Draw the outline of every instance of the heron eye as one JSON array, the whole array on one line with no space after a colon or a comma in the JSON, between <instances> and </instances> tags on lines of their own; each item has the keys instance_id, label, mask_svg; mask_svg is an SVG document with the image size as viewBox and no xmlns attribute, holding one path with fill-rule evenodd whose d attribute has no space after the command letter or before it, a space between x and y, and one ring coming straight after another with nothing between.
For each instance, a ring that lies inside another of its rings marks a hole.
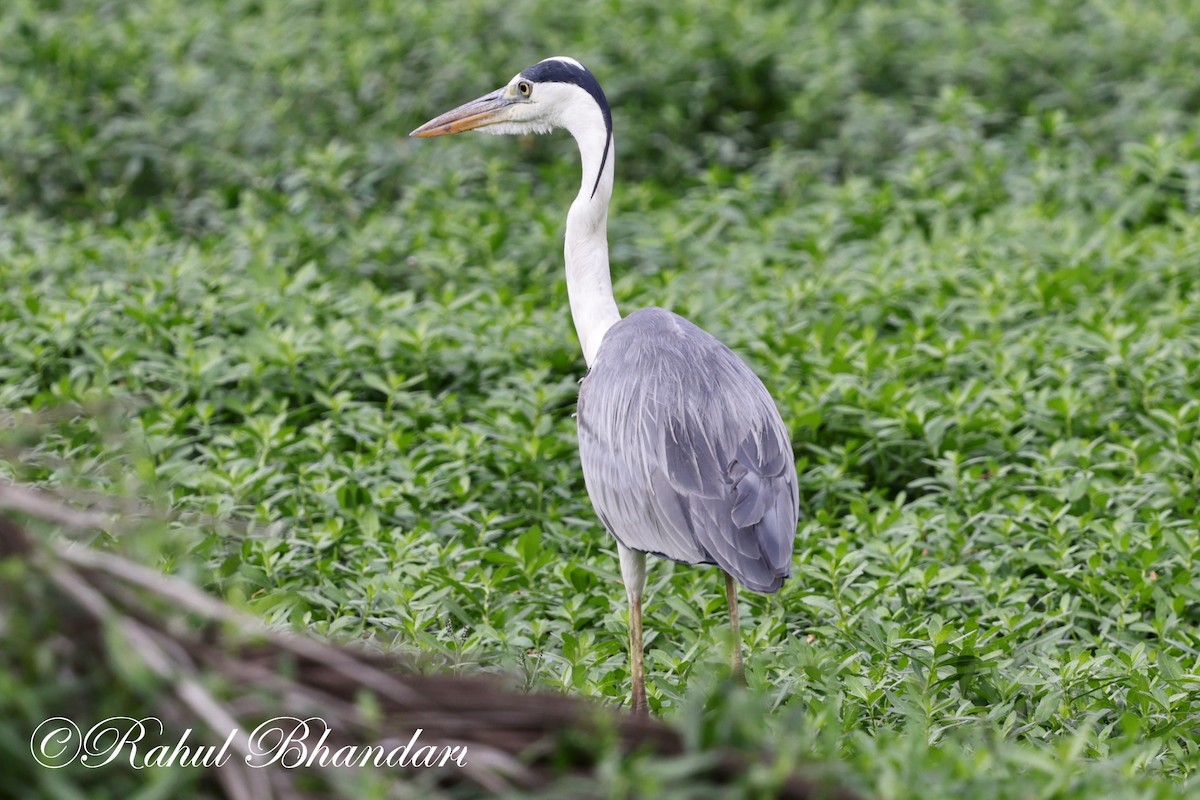
<instances>
[{"instance_id":1,"label":"heron eye","mask_svg":"<svg viewBox=\"0 0 1200 800\"><path fill-rule=\"evenodd\" d=\"M522 81L517 84L517 88L520 94L525 97L529 97L531 94L532 88L530 83L526 81Z\"/></svg>"}]
</instances>

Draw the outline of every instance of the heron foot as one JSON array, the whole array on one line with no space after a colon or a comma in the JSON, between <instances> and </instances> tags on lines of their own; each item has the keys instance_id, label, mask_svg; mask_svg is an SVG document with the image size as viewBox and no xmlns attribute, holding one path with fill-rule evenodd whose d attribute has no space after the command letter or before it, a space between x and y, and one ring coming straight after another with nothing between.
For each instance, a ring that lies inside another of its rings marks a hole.
<instances>
[{"instance_id":1,"label":"heron foot","mask_svg":"<svg viewBox=\"0 0 1200 800\"><path fill-rule=\"evenodd\" d=\"M648 704L643 686L640 691L635 690L631 698L631 714L638 716L649 716Z\"/></svg>"}]
</instances>

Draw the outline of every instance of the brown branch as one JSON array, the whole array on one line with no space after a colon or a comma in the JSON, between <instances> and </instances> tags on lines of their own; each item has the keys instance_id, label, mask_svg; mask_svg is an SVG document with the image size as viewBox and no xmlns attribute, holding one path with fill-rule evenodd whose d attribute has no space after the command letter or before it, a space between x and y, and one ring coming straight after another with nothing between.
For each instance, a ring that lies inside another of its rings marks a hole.
<instances>
[{"instance_id":1,"label":"brown branch","mask_svg":"<svg viewBox=\"0 0 1200 800\"><path fill-rule=\"evenodd\" d=\"M25 558L33 568L29 575L44 574L84 618L113 627L127 648L171 689L163 699L183 717L196 717L221 740L237 730L234 746L243 756L250 752L245 728L262 715L307 714L336 722L336 737L342 744L398 746L420 727L423 741L469 748L468 767L439 774L448 782L467 781L490 793L541 787L553 781L563 766L555 761L563 736L583 734L590 743L614 742L621 752L646 751L666 758L684 753L682 737L658 720L632 716L565 695L517 693L496 679L479 676L420 675L404 658L271 629L258 618L234 608L177 577L166 575L117 555L61 539L33 538L0 514L0 556ZM108 517L70 508L50 495L19 486L0 486L0 506L73 530L107 528L116 523ZM291 775L281 769L251 770L244 762L222 766L215 776L229 800L298 797ZM745 757L715 752L702 778L717 784L731 784L753 766ZM792 776L775 796L802 800L823 797L852 800L853 793ZM594 754L573 748L566 766L577 774L594 769ZM205 686L200 677L221 676L223 701ZM75 642L75 647L99 649L99 659L109 658L95 639ZM372 712L365 715L360 699L363 689L373 695Z\"/></svg>"},{"instance_id":2,"label":"brown branch","mask_svg":"<svg viewBox=\"0 0 1200 800\"><path fill-rule=\"evenodd\" d=\"M0 485L0 510L6 509L49 522L74 531L89 531L96 530L107 531L114 527L113 519L105 515L89 511L78 510L60 501L49 494L23 486L9 483Z\"/></svg>"}]
</instances>

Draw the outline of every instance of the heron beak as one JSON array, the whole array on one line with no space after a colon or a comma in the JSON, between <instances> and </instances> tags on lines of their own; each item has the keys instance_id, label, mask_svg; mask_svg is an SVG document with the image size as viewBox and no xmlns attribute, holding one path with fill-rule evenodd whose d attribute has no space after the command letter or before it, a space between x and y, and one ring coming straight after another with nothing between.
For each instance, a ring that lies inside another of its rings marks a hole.
<instances>
[{"instance_id":1,"label":"heron beak","mask_svg":"<svg viewBox=\"0 0 1200 800\"><path fill-rule=\"evenodd\" d=\"M420 137L431 137L459 133L476 129L503 122L509 118L512 100L506 96L506 90L502 88L449 111L433 119L411 132L409 136Z\"/></svg>"}]
</instances>

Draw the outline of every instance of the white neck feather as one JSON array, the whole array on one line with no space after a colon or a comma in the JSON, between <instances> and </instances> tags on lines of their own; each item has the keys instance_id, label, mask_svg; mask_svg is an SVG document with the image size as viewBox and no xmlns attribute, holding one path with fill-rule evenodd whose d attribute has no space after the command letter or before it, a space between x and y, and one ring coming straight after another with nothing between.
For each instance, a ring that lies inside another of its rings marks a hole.
<instances>
[{"instance_id":1,"label":"white neck feather","mask_svg":"<svg viewBox=\"0 0 1200 800\"><path fill-rule=\"evenodd\" d=\"M614 178L615 146L611 143L599 108L591 103L591 114L572 114L565 125L576 140L581 154L582 170L581 188L568 213L565 240L565 257L567 284L572 316L587 365L592 365L607 330L621 318L613 296L609 264L606 225ZM598 183L596 177L603 161L603 172Z\"/></svg>"}]
</instances>

